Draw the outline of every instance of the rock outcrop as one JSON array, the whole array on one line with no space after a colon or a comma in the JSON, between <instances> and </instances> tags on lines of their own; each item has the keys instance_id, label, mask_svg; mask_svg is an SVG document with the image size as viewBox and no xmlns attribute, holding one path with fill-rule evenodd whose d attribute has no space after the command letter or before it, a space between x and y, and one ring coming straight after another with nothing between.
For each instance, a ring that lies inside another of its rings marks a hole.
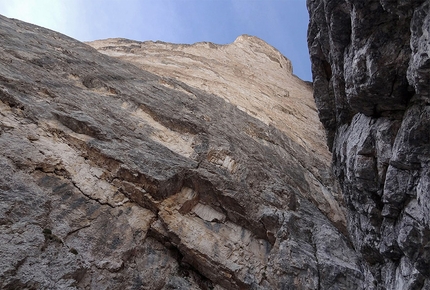
<instances>
[{"instance_id":1,"label":"rock outcrop","mask_svg":"<svg viewBox=\"0 0 430 290\"><path fill-rule=\"evenodd\" d=\"M339 180L348 209L348 228L354 247L363 257L366 289L430 289L430 87L430 0L403 1L307 0L311 20L308 32L308 41L312 63L314 94L320 117L326 129L329 147L333 153L334 170Z\"/></svg>"},{"instance_id":2,"label":"rock outcrop","mask_svg":"<svg viewBox=\"0 0 430 290\"><path fill-rule=\"evenodd\" d=\"M124 40L110 40L94 43L105 55L87 45L52 31L0 16L0 229L0 289L356 289L363 288L367 273L347 234L344 206L330 168L330 154L322 143L323 137L309 86L292 75L290 62L278 52L257 38L242 36L232 45L218 46L207 43L188 46L178 46L161 43L140 43ZM425 182L419 184L420 195L426 194ZM404 261L419 266L422 258ZM106 55L116 53L122 60ZM425 206L417 198L416 207ZM419 78L417 72L411 71L410 75ZM417 170L416 177L425 176ZM405 240L412 236L404 232Z\"/></svg>"},{"instance_id":3,"label":"rock outcrop","mask_svg":"<svg viewBox=\"0 0 430 290\"><path fill-rule=\"evenodd\" d=\"M192 45L186 45L157 42L140 42L123 39L114 39L100 40L88 43L104 54L127 61L141 68L157 75L178 80L193 88L197 88L220 97L240 110L263 123L270 128L273 127L285 134L292 143L290 153L301 164L312 171L323 164L328 165L332 159L325 143L325 135L318 117L312 95L311 87L292 74L292 64L281 53L260 39L242 34L234 43L227 45L218 45L211 43L199 43ZM303 191L304 196L312 201L339 227L343 227L346 223L342 207L343 201L337 188L324 195L320 189L320 173L313 172L308 176L313 179L310 183L316 185L314 189ZM169 87L173 86L190 95L188 89L166 82L162 84ZM327 179L323 186L337 187Z\"/></svg>"}]
</instances>

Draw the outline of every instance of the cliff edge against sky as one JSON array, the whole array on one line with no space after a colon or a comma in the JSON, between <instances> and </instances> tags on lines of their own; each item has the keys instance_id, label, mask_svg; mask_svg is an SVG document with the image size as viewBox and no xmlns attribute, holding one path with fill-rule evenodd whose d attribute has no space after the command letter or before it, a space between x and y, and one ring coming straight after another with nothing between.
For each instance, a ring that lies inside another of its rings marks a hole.
<instances>
[{"instance_id":1,"label":"cliff edge against sky","mask_svg":"<svg viewBox=\"0 0 430 290\"><path fill-rule=\"evenodd\" d=\"M430 119L429 0L401 1L307 0L310 17L308 39L313 75L313 88L293 75L290 61L261 39L243 34L229 46L206 43L187 45L114 39L100 40L85 44L50 30L0 16L0 236L0 289L410 289L430 289Z\"/></svg>"},{"instance_id":2,"label":"cliff edge against sky","mask_svg":"<svg viewBox=\"0 0 430 290\"><path fill-rule=\"evenodd\" d=\"M309 84L292 75L291 63L274 48L255 37L241 36L233 44L222 46L206 43L185 46L162 43L142 43L120 39L94 42L102 53L87 45L55 32L22 22L1 17L0 84L1 126L0 189L1 193L0 284L1 289L27 288L32 289L279 289L287 287L310 289L327 288L331 285L360 287L363 280L359 258L353 249L346 233L345 210L339 188L330 170L330 157Z\"/></svg>"}]
</instances>

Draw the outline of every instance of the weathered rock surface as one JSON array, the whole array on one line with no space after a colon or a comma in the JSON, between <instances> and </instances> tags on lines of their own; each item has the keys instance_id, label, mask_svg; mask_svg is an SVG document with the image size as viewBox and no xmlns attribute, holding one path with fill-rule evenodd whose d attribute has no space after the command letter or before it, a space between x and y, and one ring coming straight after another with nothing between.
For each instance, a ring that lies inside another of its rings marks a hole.
<instances>
[{"instance_id":1,"label":"weathered rock surface","mask_svg":"<svg viewBox=\"0 0 430 290\"><path fill-rule=\"evenodd\" d=\"M191 87L197 88L218 96L271 128L273 127L285 134L291 144L285 147L292 156L303 166L312 172L309 177L316 187L302 192L308 199L312 200L335 223L339 225L345 224L345 219L343 211L339 206L343 202L337 190L321 192L320 180L326 177L314 170L319 167L330 163L331 157L325 143L325 136L316 112L311 87L292 74L292 67L290 61L284 57L281 53L260 39L242 34L234 43L227 45L218 45L206 42L189 45L174 44L159 42L140 42L123 39L114 39L100 40L87 43L105 54L118 58L134 64L141 68L159 75L182 81ZM175 86L176 88L190 94L186 87ZM166 82L162 84L171 87L175 85ZM333 182L326 180L324 187Z\"/></svg>"},{"instance_id":2,"label":"weathered rock surface","mask_svg":"<svg viewBox=\"0 0 430 290\"><path fill-rule=\"evenodd\" d=\"M307 0L311 20L308 32L308 41L312 64L315 98L321 119L328 135L328 143L333 153L334 170L340 182L348 209L348 227L355 249L361 253L368 271L365 278L366 289L430 289L430 87L430 0L401 1Z\"/></svg>"},{"instance_id":3,"label":"weathered rock surface","mask_svg":"<svg viewBox=\"0 0 430 290\"><path fill-rule=\"evenodd\" d=\"M353 289L362 288L367 273L346 234L345 214L336 184L330 173L329 154L321 142L322 136L309 86L292 75L289 62L274 49L256 38L243 36L230 46L204 44L182 47L165 44L137 44L131 41L115 40L110 51L118 51L120 58L129 45L139 45L138 53L131 53L135 63L149 55L159 53L161 57L151 56L149 65L143 61L136 66L100 53L89 46L52 31L0 16L0 167L0 289ZM191 62L194 68L175 76L175 62ZM171 60L167 58L168 50L157 52L157 46L175 47ZM408 263L420 263L419 258L402 262L406 270ZM187 52L186 60L175 55L180 51ZM211 68L197 79L201 67ZM423 182L420 195L428 193ZM255 70L255 79L247 74ZM411 78L421 76L411 71Z\"/></svg>"}]
</instances>

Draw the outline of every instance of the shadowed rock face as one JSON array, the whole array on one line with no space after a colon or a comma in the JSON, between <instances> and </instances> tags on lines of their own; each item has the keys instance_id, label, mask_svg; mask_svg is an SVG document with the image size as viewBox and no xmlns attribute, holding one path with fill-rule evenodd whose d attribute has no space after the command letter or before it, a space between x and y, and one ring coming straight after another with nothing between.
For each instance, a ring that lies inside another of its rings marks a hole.
<instances>
[{"instance_id":1,"label":"shadowed rock face","mask_svg":"<svg viewBox=\"0 0 430 290\"><path fill-rule=\"evenodd\" d=\"M310 86L292 74L292 67L290 61L274 48L256 37L241 35L234 43L227 45L218 45L210 43L197 43L193 45L186 45L157 42L140 42L123 39L114 39L100 40L87 43L105 54L129 62L157 75L182 81L190 87L198 88L222 98L228 103L263 123L269 128L264 131L251 133L251 135L262 134L273 129L279 130L292 145L282 144L297 161L312 172L308 175L316 187L302 192L308 199L313 201L333 222L341 227L345 224L345 217L338 203L343 203L336 190L322 191L320 181L326 173L320 174L315 169L330 163L331 157L325 145L325 137L315 107ZM195 98L186 86L177 85L166 80L162 84L170 88L174 87ZM327 181L324 186L333 182Z\"/></svg>"},{"instance_id":2,"label":"shadowed rock face","mask_svg":"<svg viewBox=\"0 0 430 290\"><path fill-rule=\"evenodd\" d=\"M328 136L328 143L333 155L334 170L340 182L348 209L348 229L355 248L362 254L368 272L365 278L366 289L430 289L430 84L430 42L429 38L430 24L430 1L399 1L307 0L310 19L308 41L311 58L314 84L314 95L320 115Z\"/></svg>"},{"instance_id":3,"label":"shadowed rock face","mask_svg":"<svg viewBox=\"0 0 430 290\"><path fill-rule=\"evenodd\" d=\"M52 31L0 16L0 189L0 289L326 289L330 288L355 289L363 287L364 274L361 261L346 236L345 215L337 186L330 173L329 154L325 148L309 86L292 75L289 61L258 38L243 36L230 46L199 44L187 47L156 43L143 44L124 40L107 40L113 48L100 47L104 54L118 51L120 59L129 48L135 65L100 53L89 46ZM179 70L162 67L166 60L171 67L193 62L194 69L175 75ZM145 64L146 55L157 54L161 57L150 56L152 65ZM209 73L196 73L204 67L212 69ZM254 78L246 74L257 71Z\"/></svg>"}]
</instances>

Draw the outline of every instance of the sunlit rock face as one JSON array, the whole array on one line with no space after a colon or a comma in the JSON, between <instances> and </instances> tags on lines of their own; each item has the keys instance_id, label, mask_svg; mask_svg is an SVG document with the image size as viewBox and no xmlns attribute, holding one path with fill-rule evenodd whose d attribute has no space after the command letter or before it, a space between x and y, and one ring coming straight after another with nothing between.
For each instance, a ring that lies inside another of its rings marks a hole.
<instances>
[{"instance_id":1,"label":"sunlit rock face","mask_svg":"<svg viewBox=\"0 0 430 290\"><path fill-rule=\"evenodd\" d=\"M102 52L58 33L18 21L0 17L0 188L0 289L354 289L362 287L364 277L360 258L353 249L346 232L345 210L338 187L330 172L330 155L326 146L309 85L293 75L290 62L276 50L257 38L242 35L233 44L222 46L206 43L185 46L162 43L140 43L121 39L100 41L91 44Z\"/></svg>"},{"instance_id":2,"label":"sunlit rock face","mask_svg":"<svg viewBox=\"0 0 430 290\"><path fill-rule=\"evenodd\" d=\"M333 153L333 163L348 209L348 230L355 248L363 257L366 274L365 281L366 289L430 289L430 86L430 42L429 38L430 22L430 1L399 1L307 0L310 19L308 41L312 64L314 93L320 117L326 129L329 147Z\"/></svg>"},{"instance_id":3,"label":"sunlit rock face","mask_svg":"<svg viewBox=\"0 0 430 290\"><path fill-rule=\"evenodd\" d=\"M123 39L114 39L100 40L88 43L102 53L125 61L165 78L179 80L187 86L170 82L166 79L160 83L165 87L174 88L194 98L199 98L187 87L196 88L218 97L261 123L266 128L261 130L248 127L244 132L256 140L264 140L275 145L280 145L304 167L309 171L306 176L313 189L300 191L307 199L311 200L335 223L342 227L345 223L345 217L340 205L341 199L329 178L329 170L318 172L321 166L326 170L332 157L326 146L324 131L318 117L312 95L311 86L296 77L292 72L292 63L278 51L257 37L242 35L229 45L218 45L211 43L197 43L193 45L174 44L159 42L139 42ZM270 131L279 131L289 143L265 139L264 135L270 136ZM217 161L214 155L212 162L224 163L224 157ZM235 161L228 156L228 162L235 166ZM217 119L208 122L230 122ZM171 146L168 141L165 146Z\"/></svg>"}]
</instances>

